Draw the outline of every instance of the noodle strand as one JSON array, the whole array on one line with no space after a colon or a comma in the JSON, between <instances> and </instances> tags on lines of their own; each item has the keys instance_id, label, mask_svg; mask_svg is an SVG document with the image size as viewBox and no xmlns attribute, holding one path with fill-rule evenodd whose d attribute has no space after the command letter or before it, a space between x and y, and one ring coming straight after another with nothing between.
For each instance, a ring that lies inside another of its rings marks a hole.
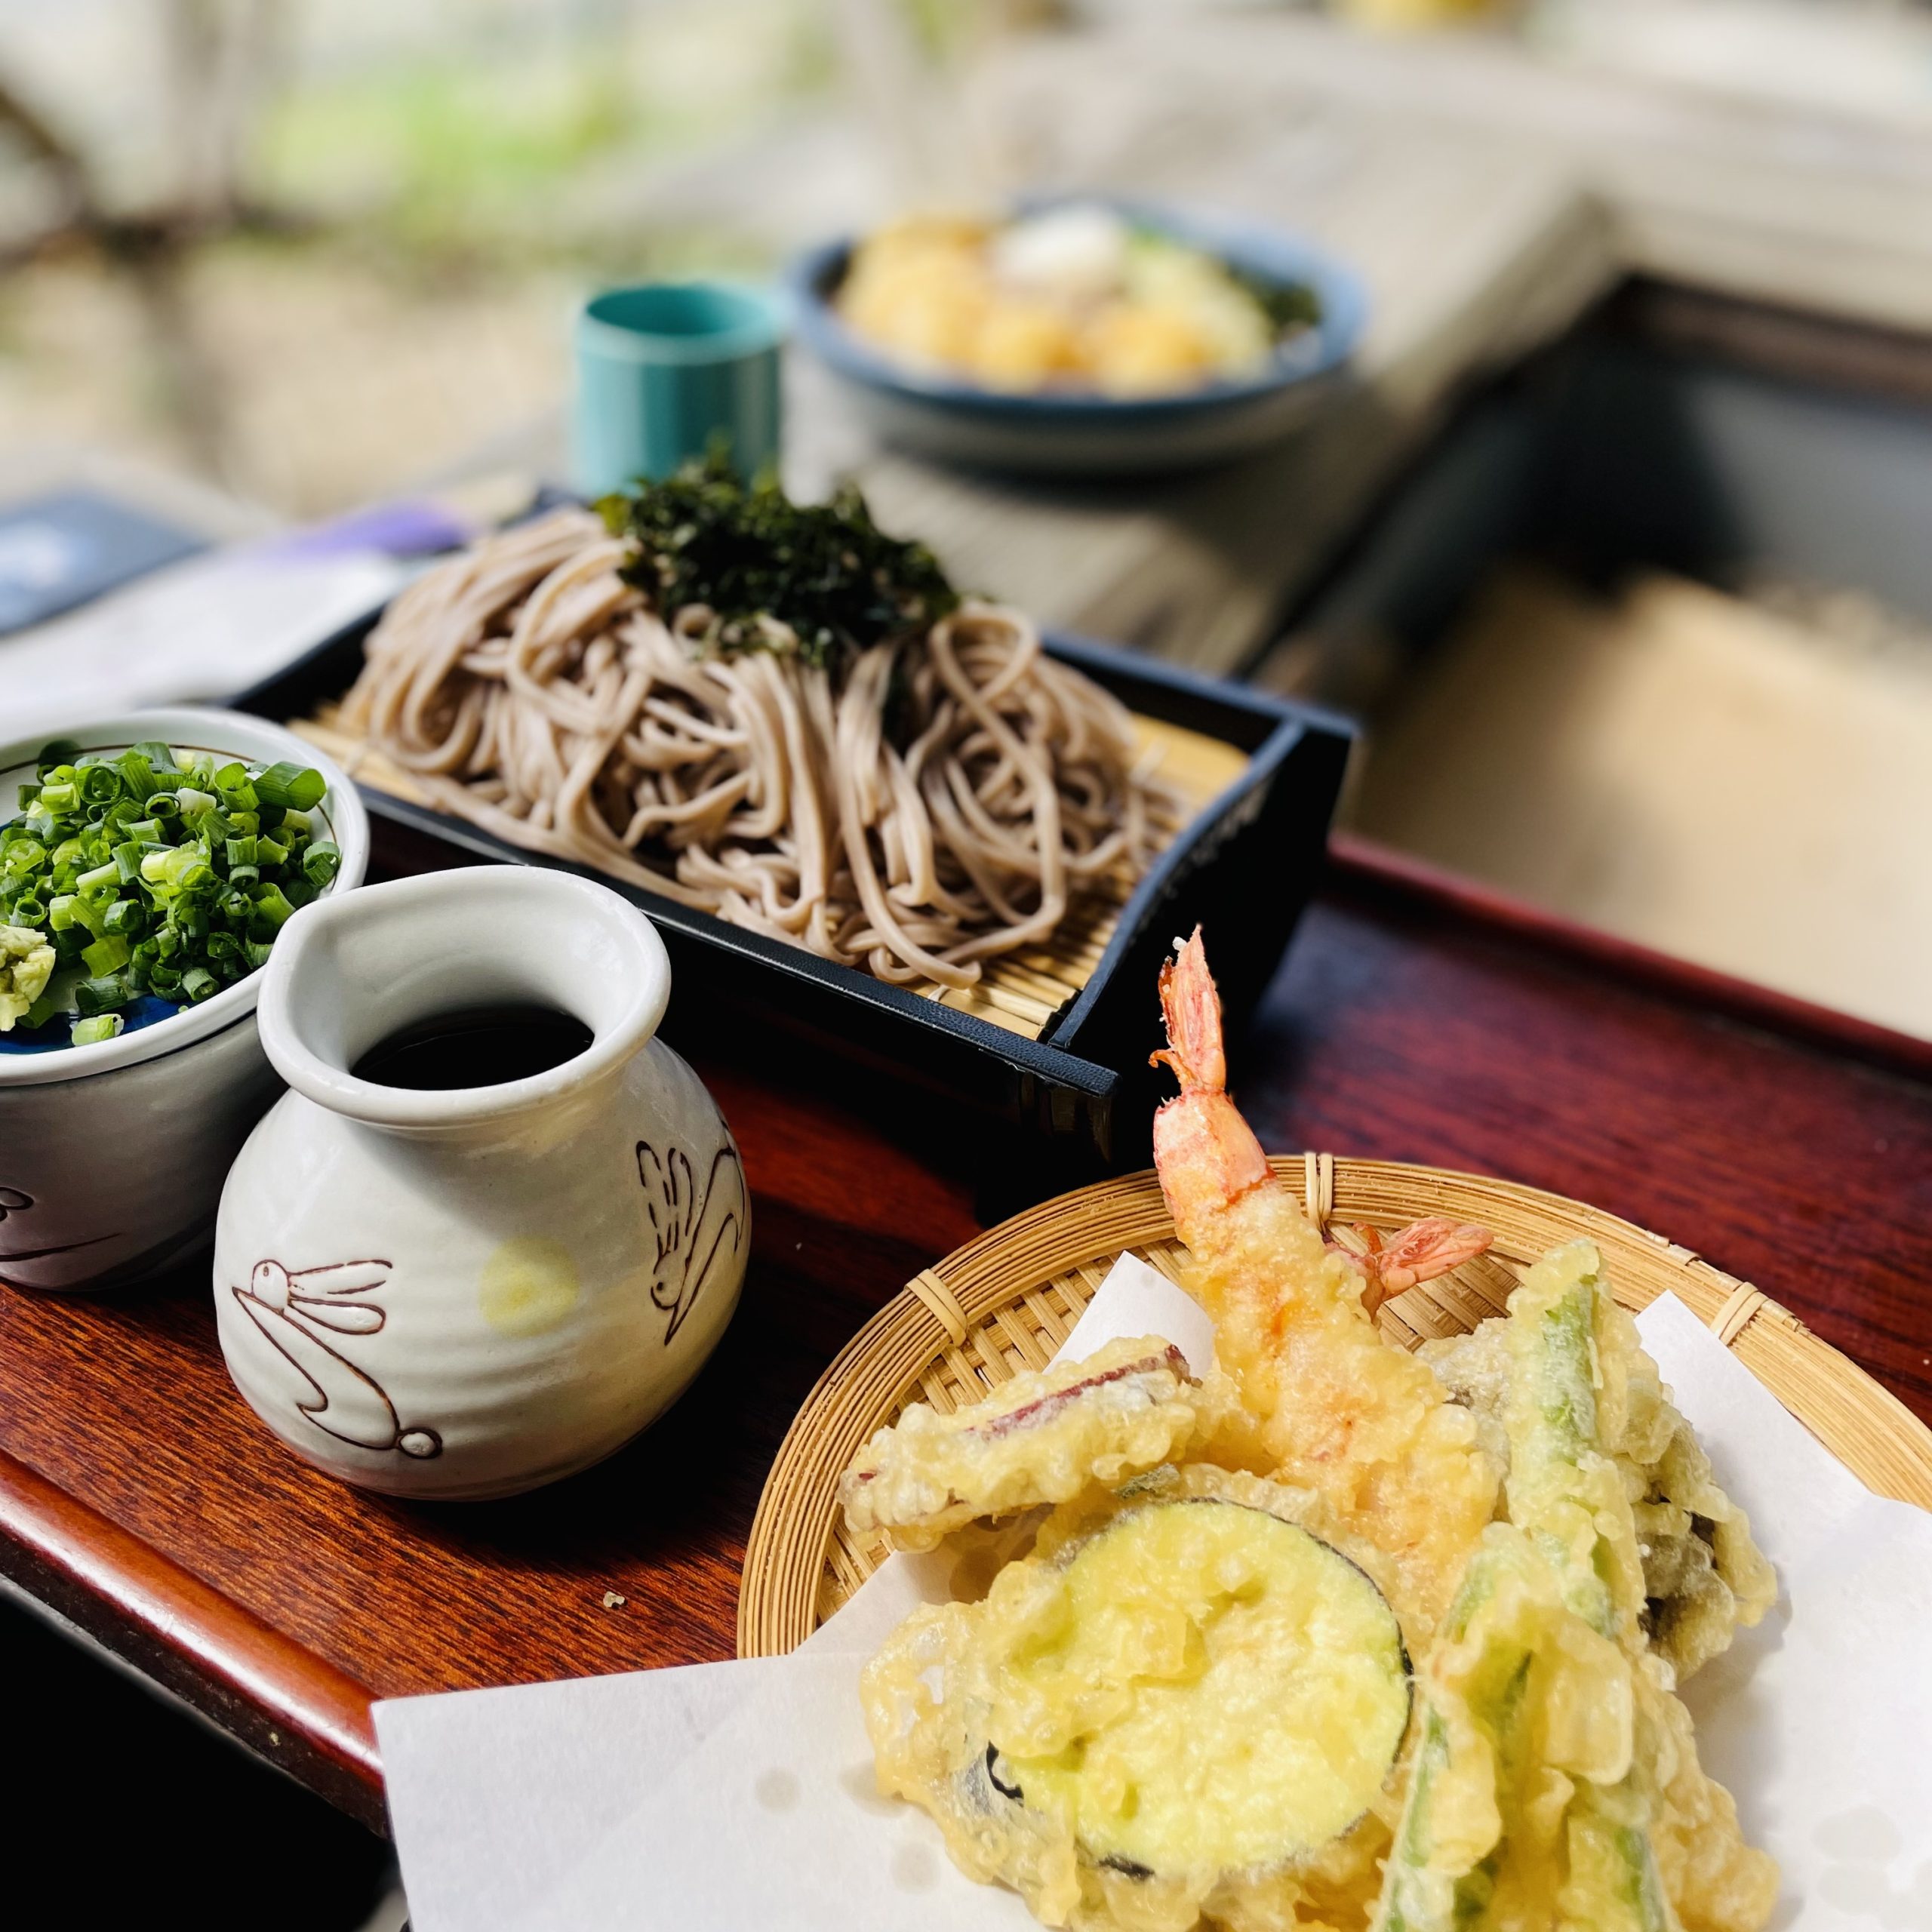
<instances>
[{"instance_id":1,"label":"noodle strand","mask_svg":"<svg viewBox=\"0 0 1932 1932\"><path fill-rule=\"evenodd\" d=\"M929 629L857 651L832 675L800 657L791 627L774 618L758 627L764 646L727 657L703 654L713 613L695 604L660 614L618 573L629 553L591 512L571 509L491 537L428 573L398 597L368 641L365 667L344 703L342 722L408 769L435 802L512 843L601 869L618 878L897 983L971 986L989 958L1046 941L1088 884L1123 866L1137 872L1172 803L1149 776L1126 709L1084 675L1046 656L1032 622L1006 608L971 601Z\"/></svg>"}]
</instances>

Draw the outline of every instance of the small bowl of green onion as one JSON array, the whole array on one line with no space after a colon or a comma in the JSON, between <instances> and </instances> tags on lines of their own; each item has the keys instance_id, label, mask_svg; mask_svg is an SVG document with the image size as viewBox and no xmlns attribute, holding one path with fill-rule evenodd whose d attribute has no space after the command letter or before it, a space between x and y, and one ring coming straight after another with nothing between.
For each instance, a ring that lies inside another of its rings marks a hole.
<instances>
[{"instance_id":1,"label":"small bowl of green onion","mask_svg":"<svg viewBox=\"0 0 1932 1932\"><path fill-rule=\"evenodd\" d=\"M279 1088L255 1034L256 977L286 921L315 899L359 884L368 862L368 818L351 783L331 761L288 731L240 713L184 709L129 714L55 740L0 747L0 1281L37 1289L111 1286L160 1272L208 1238L227 1164Z\"/></svg>"}]
</instances>

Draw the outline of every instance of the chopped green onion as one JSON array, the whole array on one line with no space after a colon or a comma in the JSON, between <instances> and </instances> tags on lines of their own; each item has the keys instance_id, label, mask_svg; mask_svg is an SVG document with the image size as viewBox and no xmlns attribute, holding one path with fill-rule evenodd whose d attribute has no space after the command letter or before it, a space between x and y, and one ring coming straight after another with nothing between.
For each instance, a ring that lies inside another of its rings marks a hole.
<instances>
[{"instance_id":1,"label":"chopped green onion","mask_svg":"<svg viewBox=\"0 0 1932 1932\"><path fill-rule=\"evenodd\" d=\"M279 928L296 910L278 884L271 883L257 888L253 896L255 911L259 918L266 921L272 928Z\"/></svg>"},{"instance_id":2,"label":"chopped green onion","mask_svg":"<svg viewBox=\"0 0 1932 1932\"><path fill-rule=\"evenodd\" d=\"M118 974L84 979L73 989L77 1011L85 1017L125 1006L134 995L134 989Z\"/></svg>"},{"instance_id":3,"label":"chopped green onion","mask_svg":"<svg viewBox=\"0 0 1932 1932\"><path fill-rule=\"evenodd\" d=\"M152 793L162 789L162 781L155 774L149 761L136 749L131 749L115 761L127 794L131 798L144 800Z\"/></svg>"},{"instance_id":4,"label":"chopped green onion","mask_svg":"<svg viewBox=\"0 0 1932 1932\"><path fill-rule=\"evenodd\" d=\"M130 755L137 756L155 772L174 773L180 770L171 748L162 741L143 741L131 748Z\"/></svg>"},{"instance_id":5,"label":"chopped green onion","mask_svg":"<svg viewBox=\"0 0 1932 1932\"><path fill-rule=\"evenodd\" d=\"M75 1022L71 1035L72 1044L78 1046L99 1043L118 1036L125 1026L123 1017L119 1012L108 1012Z\"/></svg>"},{"instance_id":6,"label":"chopped green onion","mask_svg":"<svg viewBox=\"0 0 1932 1932\"><path fill-rule=\"evenodd\" d=\"M128 963L132 950L128 940L118 934L108 934L85 947L81 956L90 974L97 978L115 974Z\"/></svg>"},{"instance_id":7,"label":"chopped green onion","mask_svg":"<svg viewBox=\"0 0 1932 1932\"><path fill-rule=\"evenodd\" d=\"M120 798L123 789L121 774L115 765L103 764L87 764L79 773L79 796L88 804L110 804Z\"/></svg>"},{"instance_id":8,"label":"chopped green onion","mask_svg":"<svg viewBox=\"0 0 1932 1932\"><path fill-rule=\"evenodd\" d=\"M258 803L257 792L242 767L235 766L216 774L214 783L226 808L230 813L252 811ZM231 779L229 771L238 775Z\"/></svg>"},{"instance_id":9,"label":"chopped green onion","mask_svg":"<svg viewBox=\"0 0 1932 1932\"><path fill-rule=\"evenodd\" d=\"M318 771L285 761L276 764L257 776L254 783L255 795L262 804L305 812L319 804L326 790L326 783Z\"/></svg>"},{"instance_id":10,"label":"chopped green onion","mask_svg":"<svg viewBox=\"0 0 1932 1932\"><path fill-rule=\"evenodd\" d=\"M82 1041L112 1038L120 1009L143 994L182 1004L208 998L266 962L278 928L338 875L341 854L323 823L309 817L327 792L321 773L288 762L257 772L244 761L182 752L153 740L114 752L85 752L69 743L44 747L32 781L20 784L19 815L0 826L0 932L12 934L14 952L0 961L0 1032L26 1015L33 1026L77 1011Z\"/></svg>"}]
</instances>

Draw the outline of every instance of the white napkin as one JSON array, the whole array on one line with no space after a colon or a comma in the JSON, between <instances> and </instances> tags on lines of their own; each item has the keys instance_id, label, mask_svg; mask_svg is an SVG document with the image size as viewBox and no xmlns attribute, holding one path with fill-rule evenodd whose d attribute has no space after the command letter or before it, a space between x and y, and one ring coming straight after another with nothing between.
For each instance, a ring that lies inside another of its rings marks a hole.
<instances>
[{"instance_id":1,"label":"white napkin","mask_svg":"<svg viewBox=\"0 0 1932 1932\"><path fill-rule=\"evenodd\" d=\"M1684 1687L1705 1767L1734 1794L1746 1836L1778 1858L1785 1888L1772 1927L1863 1927L1865 1932L1932 1932L1932 1665L1925 1647L1932 1617L1932 1515L1869 1492L1675 1297L1665 1295L1638 1317L1644 1344L1698 1431L1726 1491L1745 1510L1783 1586L1778 1605Z\"/></svg>"},{"instance_id":2,"label":"white napkin","mask_svg":"<svg viewBox=\"0 0 1932 1932\"><path fill-rule=\"evenodd\" d=\"M313 644L386 599L408 574L403 564L371 549L311 554L278 543L198 555L42 625L0 641L0 740L25 740L139 706L220 700L278 670ZM0 803L0 814L11 810L11 798Z\"/></svg>"},{"instance_id":3,"label":"white napkin","mask_svg":"<svg viewBox=\"0 0 1932 1932\"><path fill-rule=\"evenodd\" d=\"M734 1929L782 1924L804 1932L1018 1932L1033 1922L1015 1896L961 1878L923 1814L877 1798L855 1686L862 1661L913 1606L946 1595L947 1557L894 1558L793 1657L386 1702L374 1712L398 1851L416 1932L569 1932L688 1924ZM1646 1342L1780 1571L1786 1590L1777 1610L1690 1686L1706 1763L1737 1795L1748 1832L1780 1860L1786 1887L1775 1924L1884 1932L1932 1929L1932 1678L1920 1661L1918 1627L1932 1605L1932 1516L1865 1492L1682 1306L1666 1296L1639 1318ZM1204 1365L1212 1332L1196 1305L1144 1263L1121 1257L1063 1351L1078 1359L1115 1336L1161 1333Z\"/></svg>"}]
</instances>

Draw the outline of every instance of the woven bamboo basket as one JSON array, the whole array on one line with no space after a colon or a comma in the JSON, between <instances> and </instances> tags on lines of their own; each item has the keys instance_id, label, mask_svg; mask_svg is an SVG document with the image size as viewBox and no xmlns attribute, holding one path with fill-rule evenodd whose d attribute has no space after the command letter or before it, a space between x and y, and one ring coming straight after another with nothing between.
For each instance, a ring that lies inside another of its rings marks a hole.
<instances>
[{"instance_id":1,"label":"woven bamboo basket","mask_svg":"<svg viewBox=\"0 0 1932 1932\"><path fill-rule=\"evenodd\" d=\"M1131 1251L1173 1277L1180 1249L1153 1175L1149 1171L1095 1185L1049 1201L986 1232L918 1276L860 1330L821 1378L787 1434L764 1489L747 1552L740 1599L738 1654L752 1658L789 1652L845 1601L884 1558L882 1540L854 1538L837 1516L837 1478L872 1433L921 1399L945 1411L976 1400L1020 1370L1042 1367L1065 1339L1118 1254ZM1503 1308L1509 1292L1536 1257L1563 1241L1586 1235L1600 1247L1620 1302L1639 1310L1666 1289L1675 1293L1832 1453L1875 1491L1932 1509L1932 1433L1893 1396L1762 1293L1661 1237L1580 1202L1512 1183L1432 1168L1313 1155L1275 1158L1275 1169L1302 1188L1311 1217L1343 1244L1360 1246L1357 1225L1389 1232L1427 1214L1486 1226L1496 1238L1487 1255L1387 1303L1378 1316L1386 1338L1404 1346L1468 1330Z\"/></svg>"}]
</instances>

